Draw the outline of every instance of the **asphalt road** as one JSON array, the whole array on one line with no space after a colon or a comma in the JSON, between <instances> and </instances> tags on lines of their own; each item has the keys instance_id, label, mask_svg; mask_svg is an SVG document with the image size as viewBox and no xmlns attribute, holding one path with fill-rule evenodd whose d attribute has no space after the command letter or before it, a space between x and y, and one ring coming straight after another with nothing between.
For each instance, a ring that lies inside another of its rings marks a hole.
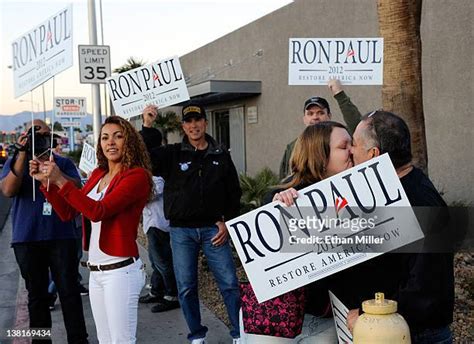
<instances>
[{"instance_id":1,"label":"asphalt road","mask_svg":"<svg viewBox=\"0 0 474 344\"><path fill-rule=\"evenodd\" d=\"M9 213L9 211L11 207L12 199L4 197L2 193L0 191L0 230L2 230Z\"/></svg>"}]
</instances>

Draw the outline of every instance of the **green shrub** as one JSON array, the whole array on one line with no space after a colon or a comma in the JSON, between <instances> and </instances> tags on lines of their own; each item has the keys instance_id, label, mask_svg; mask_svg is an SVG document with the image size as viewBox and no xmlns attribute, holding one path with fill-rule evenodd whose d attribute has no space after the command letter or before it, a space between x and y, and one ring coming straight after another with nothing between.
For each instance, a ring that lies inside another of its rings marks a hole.
<instances>
[{"instance_id":1,"label":"green shrub","mask_svg":"<svg viewBox=\"0 0 474 344\"><path fill-rule=\"evenodd\" d=\"M75 150L76 151L71 151L67 153L67 157L69 157L78 167L82 153L82 148L79 149Z\"/></svg>"},{"instance_id":2,"label":"green shrub","mask_svg":"<svg viewBox=\"0 0 474 344\"><path fill-rule=\"evenodd\" d=\"M253 177L251 177L245 174L240 174L240 184L242 189L241 208L241 214L245 213L261 206L263 201L264 196L271 190L271 188L279 183L279 180L276 174L272 172L269 168L265 167Z\"/></svg>"}]
</instances>

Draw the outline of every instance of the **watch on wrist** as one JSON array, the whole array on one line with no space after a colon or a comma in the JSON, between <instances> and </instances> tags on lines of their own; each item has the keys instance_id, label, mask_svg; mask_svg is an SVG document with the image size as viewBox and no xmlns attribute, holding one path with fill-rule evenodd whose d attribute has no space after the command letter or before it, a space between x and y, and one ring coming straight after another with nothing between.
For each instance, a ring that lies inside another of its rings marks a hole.
<instances>
[{"instance_id":1,"label":"watch on wrist","mask_svg":"<svg viewBox=\"0 0 474 344\"><path fill-rule=\"evenodd\" d=\"M26 151L27 147L18 143L17 141L14 145L15 149L18 151L22 152Z\"/></svg>"}]
</instances>

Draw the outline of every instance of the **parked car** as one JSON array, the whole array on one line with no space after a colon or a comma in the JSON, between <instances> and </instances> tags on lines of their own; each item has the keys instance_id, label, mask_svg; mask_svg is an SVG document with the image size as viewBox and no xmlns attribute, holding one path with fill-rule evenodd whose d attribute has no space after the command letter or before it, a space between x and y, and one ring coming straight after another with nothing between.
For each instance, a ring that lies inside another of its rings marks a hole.
<instances>
[{"instance_id":1,"label":"parked car","mask_svg":"<svg viewBox=\"0 0 474 344\"><path fill-rule=\"evenodd\" d=\"M8 157L8 154L4 146L0 144L0 167L4 167L3 166L6 161Z\"/></svg>"}]
</instances>

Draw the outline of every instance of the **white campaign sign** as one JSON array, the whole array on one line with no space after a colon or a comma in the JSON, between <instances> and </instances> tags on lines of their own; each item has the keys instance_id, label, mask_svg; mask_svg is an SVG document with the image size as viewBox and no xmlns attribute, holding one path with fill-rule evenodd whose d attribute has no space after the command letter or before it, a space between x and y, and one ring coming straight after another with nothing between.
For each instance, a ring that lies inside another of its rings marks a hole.
<instances>
[{"instance_id":1,"label":"white campaign sign","mask_svg":"<svg viewBox=\"0 0 474 344\"><path fill-rule=\"evenodd\" d=\"M67 7L17 39L12 43L13 57L13 69L15 96L16 98L35 88L62 71L72 66L73 62L72 13L72 4Z\"/></svg>"},{"instance_id":2,"label":"white campaign sign","mask_svg":"<svg viewBox=\"0 0 474 344\"><path fill-rule=\"evenodd\" d=\"M62 118L66 117L67 118L71 118L84 117L87 115L86 98L84 97L54 97L54 103L55 117Z\"/></svg>"},{"instance_id":3,"label":"white campaign sign","mask_svg":"<svg viewBox=\"0 0 474 344\"><path fill-rule=\"evenodd\" d=\"M279 202L273 202L234 219L226 222L231 238L258 300L262 302L340 271L415 241L423 238L423 234L398 177L388 155L383 155L298 191L299 195L293 207L286 207ZM302 220L306 225L299 227Z\"/></svg>"},{"instance_id":4,"label":"white campaign sign","mask_svg":"<svg viewBox=\"0 0 474 344\"><path fill-rule=\"evenodd\" d=\"M109 92L116 114L125 118L129 118L142 113L143 109L146 105L155 105L161 108L183 102L190 99L178 57L174 56L169 58L116 75L106 80Z\"/></svg>"},{"instance_id":5,"label":"white campaign sign","mask_svg":"<svg viewBox=\"0 0 474 344\"><path fill-rule=\"evenodd\" d=\"M339 79L342 84L359 85L383 85L383 38L289 38L289 85L317 85L326 84L332 78Z\"/></svg>"},{"instance_id":6,"label":"white campaign sign","mask_svg":"<svg viewBox=\"0 0 474 344\"><path fill-rule=\"evenodd\" d=\"M80 161L79 168L81 170L87 174L89 174L97 167L96 156L96 150L90 145L88 143L84 142L83 148Z\"/></svg>"},{"instance_id":7,"label":"white campaign sign","mask_svg":"<svg viewBox=\"0 0 474 344\"><path fill-rule=\"evenodd\" d=\"M347 318L349 310L330 290L329 293L331 306L333 313L333 317L335 324L336 332L338 340L338 344L352 344L353 340L352 335L347 326Z\"/></svg>"}]
</instances>

